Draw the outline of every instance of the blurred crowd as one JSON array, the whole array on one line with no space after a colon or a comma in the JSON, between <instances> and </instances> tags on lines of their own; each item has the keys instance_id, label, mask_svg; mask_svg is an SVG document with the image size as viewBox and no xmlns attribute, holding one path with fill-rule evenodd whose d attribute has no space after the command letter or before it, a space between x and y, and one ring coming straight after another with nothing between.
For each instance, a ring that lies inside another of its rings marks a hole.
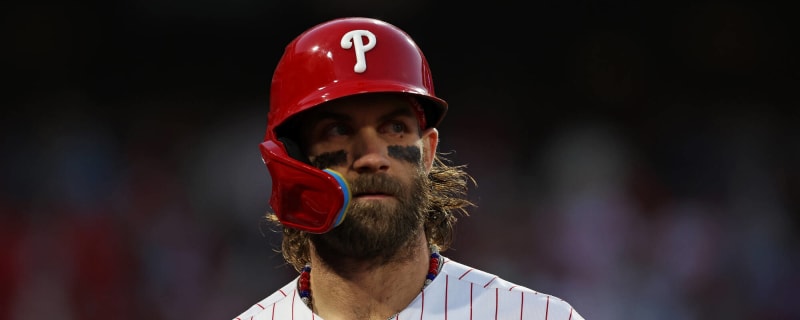
<instances>
[{"instance_id":1,"label":"blurred crowd","mask_svg":"<svg viewBox=\"0 0 800 320\"><path fill-rule=\"evenodd\" d=\"M452 106L440 130L440 150L456 164L465 164L477 183L469 192L477 207L458 220L455 245L445 255L571 302L587 319L799 319L800 307L793 295L800 289L800 114L797 110L798 67L789 24L776 6L748 4L675 4L655 19L646 15L661 10L612 1L607 7L579 2L538 6L536 21L503 8L483 8L492 19L496 45L511 46L513 41L528 41L536 52L494 47L463 48L483 28L455 18L437 22L433 18L451 7L414 0L409 5L428 9L424 19L415 19L412 12L389 4L358 12L356 3L337 9L312 0L302 5L242 2L240 11L196 4L183 12L177 5L122 1L76 8L51 3L18 5L5 13L10 47L3 52L4 67L12 78L0 117L0 319L231 319L298 274L279 256L280 234L264 221L271 184L258 150L266 125L269 78L284 44L299 31L332 15L371 13L409 30L429 56L438 92ZM306 4L319 10L293 21L276 22L277 12L296 12Z\"/></svg>"}]
</instances>

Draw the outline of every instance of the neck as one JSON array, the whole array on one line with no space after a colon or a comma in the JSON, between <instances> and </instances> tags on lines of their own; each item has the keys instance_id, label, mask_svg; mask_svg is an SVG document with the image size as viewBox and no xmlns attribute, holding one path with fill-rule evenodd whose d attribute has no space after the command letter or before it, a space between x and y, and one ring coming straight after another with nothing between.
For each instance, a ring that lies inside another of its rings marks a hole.
<instances>
[{"instance_id":1,"label":"neck","mask_svg":"<svg viewBox=\"0 0 800 320\"><path fill-rule=\"evenodd\" d=\"M429 270L430 260L430 250L424 236L416 238L407 252L387 263L376 263L372 261L343 261L347 266L348 273L338 272L342 267L332 268L316 255L312 244L311 264L313 268L310 285L313 296L312 307L315 313L327 320L346 319L373 319L384 320L405 308L420 293Z\"/></svg>"}]
</instances>

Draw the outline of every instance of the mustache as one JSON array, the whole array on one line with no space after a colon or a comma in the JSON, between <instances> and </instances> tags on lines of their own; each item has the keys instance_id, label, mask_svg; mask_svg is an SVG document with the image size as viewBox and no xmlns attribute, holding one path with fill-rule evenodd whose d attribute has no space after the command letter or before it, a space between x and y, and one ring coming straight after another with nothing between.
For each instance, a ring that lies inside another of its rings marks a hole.
<instances>
[{"instance_id":1,"label":"mustache","mask_svg":"<svg viewBox=\"0 0 800 320\"><path fill-rule=\"evenodd\" d=\"M400 181L394 178L384 174L368 174L366 175L361 175L350 181L349 184L352 195L371 194L386 194L396 196L403 194L406 189Z\"/></svg>"}]
</instances>

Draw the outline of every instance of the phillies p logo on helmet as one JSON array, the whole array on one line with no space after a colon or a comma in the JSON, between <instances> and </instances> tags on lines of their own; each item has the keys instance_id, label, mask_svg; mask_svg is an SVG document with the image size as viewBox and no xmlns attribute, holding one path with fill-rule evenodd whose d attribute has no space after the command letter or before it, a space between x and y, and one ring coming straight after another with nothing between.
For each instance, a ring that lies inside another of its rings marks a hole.
<instances>
[{"instance_id":1,"label":"phillies p logo on helmet","mask_svg":"<svg viewBox=\"0 0 800 320\"><path fill-rule=\"evenodd\" d=\"M341 40L341 47L344 49L354 48L356 56L356 63L354 67L354 72L359 73L363 73L367 68L365 53L375 47L376 43L376 38L374 34L367 30L353 30L346 33ZM365 46L361 37L367 37L368 42Z\"/></svg>"}]
</instances>

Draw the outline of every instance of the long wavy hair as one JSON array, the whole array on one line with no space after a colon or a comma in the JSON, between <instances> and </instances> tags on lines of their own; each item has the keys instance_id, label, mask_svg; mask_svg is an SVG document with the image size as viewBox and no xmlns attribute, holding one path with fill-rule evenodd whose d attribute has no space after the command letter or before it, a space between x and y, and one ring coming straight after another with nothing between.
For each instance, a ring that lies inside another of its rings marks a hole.
<instances>
[{"instance_id":1,"label":"long wavy hair","mask_svg":"<svg viewBox=\"0 0 800 320\"><path fill-rule=\"evenodd\" d=\"M475 205L467 197L467 191L470 183L476 185L474 178L464 171L466 165L449 165L449 160L445 158L444 154L437 152L431 171L427 175L430 180L430 205L425 216L424 229L429 243L437 246L442 253L451 247L454 237L454 226L458 218L456 214L468 216L467 208ZM266 217L269 222L282 229L283 237L280 251L286 261L290 264L299 272L310 260L309 233L292 228L282 226L276 215L269 212Z\"/></svg>"}]
</instances>

